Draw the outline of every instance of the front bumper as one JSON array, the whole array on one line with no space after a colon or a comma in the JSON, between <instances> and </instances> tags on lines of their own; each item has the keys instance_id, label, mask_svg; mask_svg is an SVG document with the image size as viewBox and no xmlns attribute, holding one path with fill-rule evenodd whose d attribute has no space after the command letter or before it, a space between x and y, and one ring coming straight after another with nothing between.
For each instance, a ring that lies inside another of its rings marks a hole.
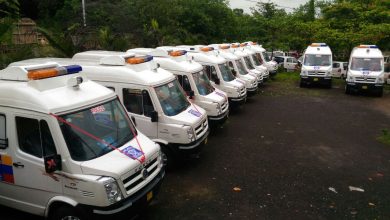
<instances>
[{"instance_id":1,"label":"front bumper","mask_svg":"<svg viewBox=\"0 0 390 220\"><path fill-rule=\"evenodd\" d=\"M147 206L156 195L158 195L161 185L165 175L165 171L163 167L155 178L139 191L117 203L111 205L107 207L103 207L93 206L83 204L79 204L75 207L82 213L86 216L91 216L91 219L105 219L109 218L111 219L124 218L124 217L128 218L134 216L147 207Z\"/></svg>"},{"instance_id":2,"label":"front bumper","mask_svg":"<svg viewBox=\"0 0 390 220\"><path fill-rule=\"evenodd\" d=\"M229 112L229 110L226 110L225 112L219 115L215 116L208 116L209 121L217 122L225 120L226 117L227 119Z\"/></svg>"},{"instance_id":3,"label":"front bumper","mask_svg":"<svg viewBox=\"0 0 390 220\"><path fill-rule=\"evenodd\" d=\"M301 75L300 77L302 81L306 82L307 83L319 83L328 82L332 80L332 77L330 76L303 76Z\"/></svg>"},{"instance_id":4,"label":"front bumper","mask_svg":"<svg viewBox=\"0 0 390 220\"><path fill-rule=\"evenodd\" d=\"M247 94L244 94L246 95L240 97L234 98L228 98L229 102L230 107L231 106L244 104L246 102Z\"/></svg>"},{"instance_id":5,"label":"front bumper","mask_svg":"<svg viewBox=\"0 0 390 220\"><path fill-rule=\"evenodd\" d=\"M171 143L170 145L173 149L172 148L173 151L176 155L177 156L185 158L193 158L199 156L200 152L203 147L207 142L207 138L210 132L210 129L208 129L204 135L200 138L188 144Z\"/></svg>"},{"instance_id":6,"label":"front bumper","mask_svg":"<svg viewBox=\"0 0 390 220\"><path fill-rule=\"evenodd\" d=\"M379 89L382 89L384 85L383 84L373 83L368 83L346 82L352 89L362 91L375 91Z\"/></svg>"},{"instance_id":7,"label":"front bumper","mask_svg":"<svg viewBox=\"0 0 390 220\"><path fill-rule=\"evenodd\" d=\"M247 88L247 95L248 97L251 96L255 95L257 93L258 89L258 85L256 86L251 88Z\"/></svg>"}]
</instances>

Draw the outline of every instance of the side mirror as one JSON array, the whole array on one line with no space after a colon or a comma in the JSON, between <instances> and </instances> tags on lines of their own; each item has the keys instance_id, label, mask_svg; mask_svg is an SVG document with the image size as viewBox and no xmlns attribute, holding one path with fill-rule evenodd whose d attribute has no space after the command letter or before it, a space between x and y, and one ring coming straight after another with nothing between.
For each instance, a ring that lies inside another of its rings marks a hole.
<instances>
[{"instance_id":1,"label":"side mirror","mask_svg":"<svg viewBox=\"0 0 390 220\"><path fill-rule=\"evenodd\" d=\"M157 111L152 111L151 114L151 122L158 122L158 115Z\"/></svg>"},{"instance_id":2,"label":"side mirror","mask_svg":"<svg viewBox=\"0 0 390 220\"><path fill-rule=\"evenodd\" d=\"M192 90L190 91L188 91L188 95L191 100L194 96L194 91Z\"/></svg>"},{"instance_id":3,"label":"side mirror","mask_svg":"<svg viewBox=\"0 0 390 220\"><path fill-rule=\"evenodd\" d=\"M51 156L46 156L44 157L44 161L45 169L46 173L52 173L56 171L56 170L60 170L62 169L62 165L61 156L59 155L49 155Z\"/></svg>"},{"instance_id":4,"label":"side mirror","mask_svg":"<svg viewBox=\"0 0 390 220\"><path fill-rule=\"evenodd\" d=\"M233 68L232 70L232 74L235 76L236 76L236 72Z\"/></svg>"},{"instance_id":5,"label":"side mirror","mask_svg":"<svg viewBox=\"0 0 390 220\"><path fill-rule=\"evenodd\" d=\"M221 79L217 78L214 80L215 84L219 85L220 84L220 80Z\"/></svg>"}]
</instances>

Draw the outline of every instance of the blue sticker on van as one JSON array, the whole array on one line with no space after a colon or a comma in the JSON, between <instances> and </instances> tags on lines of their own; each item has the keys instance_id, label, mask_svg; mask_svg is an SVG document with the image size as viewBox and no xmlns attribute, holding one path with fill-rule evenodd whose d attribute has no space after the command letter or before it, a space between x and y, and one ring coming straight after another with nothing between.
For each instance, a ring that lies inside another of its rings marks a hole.
<instances>
[{"instance_id":1,"label":"blue sticker on van","mask_svg":"<svg viewBox=\"0 0 390 220\"><path fill-rule=\"evenodd\" d=\"M130 146L126 147L126 148L122 150L122 154L123 153L133 159L137 159L141 157L142 155L143 157L143 152L131 146Z\"/></svg>"},{"instance_id":2,"label":"blue sticker on van","mask_svg":"<svg viewBox=\"0 0 390 220\"><path fill-rule=\"evenodd\" d=\"M193 115L197 117L200 117L202 114L199 112L192 109L191 108L188 112Z\"/></svg>"}]
</instances>

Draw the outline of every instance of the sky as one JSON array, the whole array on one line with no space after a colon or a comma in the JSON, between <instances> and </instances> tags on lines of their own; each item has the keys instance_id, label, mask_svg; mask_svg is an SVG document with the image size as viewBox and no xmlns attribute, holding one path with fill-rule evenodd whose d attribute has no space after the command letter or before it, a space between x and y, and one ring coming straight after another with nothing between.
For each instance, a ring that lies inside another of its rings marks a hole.
<instances>
[{"instance_id":1,"label":"sky","mask_svg":"<svg viewBox=\"0 0 390 220\"><path fill-rule=\"evenodd\" d=\"M290 12L294 9L291 8L296 8L300 6L302 4L304 4L309 1L307 0L229 0L230 4L230 7L234 9L235 8L243 8L245 13L250 13L250 7L254 7L256 4L256 2L266 2L270 1L280 6L288 7L287 8L283 8L288 12Z\"/></svg>"}]
</instances>

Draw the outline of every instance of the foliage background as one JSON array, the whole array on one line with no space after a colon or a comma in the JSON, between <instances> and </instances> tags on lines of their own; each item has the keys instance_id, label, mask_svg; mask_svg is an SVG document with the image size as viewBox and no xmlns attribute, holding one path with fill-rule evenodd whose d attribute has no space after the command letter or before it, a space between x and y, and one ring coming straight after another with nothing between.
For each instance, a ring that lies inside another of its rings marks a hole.
<instances>
[{"instance_id":1,"label":"foliage background","mask_svg":"<svg viewBox=\"0 0 390 220\"><path fill-rule=\"evenodd\" d=\"M76 52L91 49L118 50L124 51L134 47L154 47L163 45L198 44L205 44L229 42L257 41L269 50L296 50L301 52L312 42L325 42L329 44L337 59L346 60L352 48L359 44L376 44L384 51L390 51L390 0L351 0L317 1L311 0L306 4L289 13L272 2L264 3L257 3L250 14L243 13L243 9L230 9L227 0L86 0L86 26L83 25L81 0L0 0L0 35L1 45L12 45L12 32L15 21L22 17L28 17L37 22L38 30L49 40L51 49L38 45L30 45L17 47L12 53L0 53L0 67L4 67L11 61L39 56L71 56Z\"/></svg>"}]
</instances>

